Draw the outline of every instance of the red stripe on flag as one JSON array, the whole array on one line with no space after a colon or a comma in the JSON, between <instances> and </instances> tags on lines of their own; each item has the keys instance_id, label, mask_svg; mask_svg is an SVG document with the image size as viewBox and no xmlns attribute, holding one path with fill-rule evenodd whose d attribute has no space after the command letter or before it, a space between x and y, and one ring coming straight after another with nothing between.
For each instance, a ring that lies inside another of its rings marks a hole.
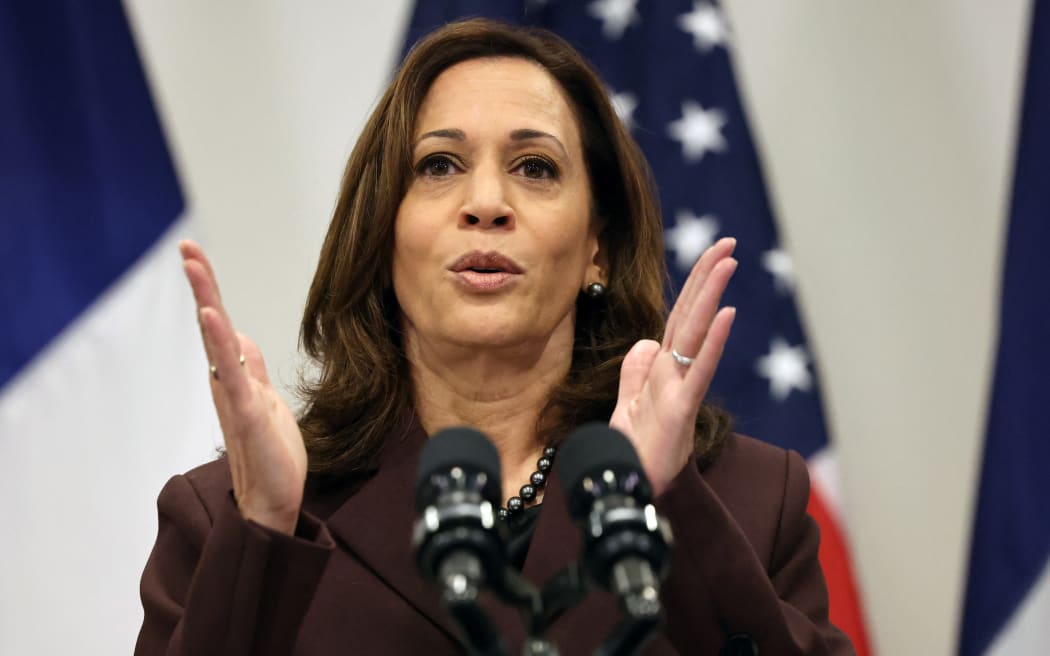
<instances>
[{"instance_id":1,"label":"red stripe on flag","mask_svg":"<svg viewBox=\"0 0 1050 656\"><path fill-rule=\"evenodd\" d=\"M819 557L827 583L830 602L830 620L850 637L859 656L868 656L871 652L869 645L862 607L849 556L849 551L842 533L834 516L830 513L817 488L813 485L807 509L808 513L815 519L821 530L821 543L819 549Z\"/></svg>"}]
</instances>

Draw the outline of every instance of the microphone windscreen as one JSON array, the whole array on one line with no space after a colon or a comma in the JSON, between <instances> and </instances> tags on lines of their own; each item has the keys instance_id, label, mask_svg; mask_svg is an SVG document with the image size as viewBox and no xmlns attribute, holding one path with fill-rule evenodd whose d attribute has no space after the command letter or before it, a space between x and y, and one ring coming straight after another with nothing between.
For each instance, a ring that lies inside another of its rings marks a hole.
<instances>
[{"instance_id":1,"label":"microphone windscreen","mask_svg":"<svg viewBox=\"0 0 1050 656\"><path fill-rule=\"evenodd\" d=\"M555 464L558 474L567 494L571 497L579 487L584 477L601 470L610 469L620 471L628 469L636 470L644 478L644 473L637 453L627 437L621 432L601 422L592 422L575 429L558 448Z\"/></svg>"},{"instance_id":2,"label":"microphone windscreen","mask_svg":"<svg viewBox=\"0 0 1050 656\"><path fill-rule=\"evenodd\" d=\"M454 467L459 467L469 474L484 473L485 482L481 489L477 490L487 500L498 506L502 493L499 454L492 442L482 432L466 427L453 427L439 431L427 441L421 453L416 480L416 498L417 510L422 510L430 500L428 491L431 476L436 473L448 472Z\"/></svg>"}]
</instances>

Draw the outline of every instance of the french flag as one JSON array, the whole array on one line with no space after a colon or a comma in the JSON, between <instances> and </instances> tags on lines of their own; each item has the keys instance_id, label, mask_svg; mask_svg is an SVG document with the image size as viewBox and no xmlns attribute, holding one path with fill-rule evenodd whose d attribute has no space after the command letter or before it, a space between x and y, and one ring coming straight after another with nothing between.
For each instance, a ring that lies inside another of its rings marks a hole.
<instances>
[{"instance_id":1,"label":"french flag","mask_svg":"<svg viewBox=\"0 0 1050 656\"><path fill-rule=\"evenodd\" d=\"M3 654L130 653L142 618L137 583L156 532L155 495L172 472L204 462L213 454L219 431L206 384L207 366L199 341L192 298L184 281L176 241L190 232L185 204L121 3L117 0L6 3L0 6L0 405L0 503L4 505L3 556L0 562L0 649Z\"/></svg>"},{"instance_id":2,"label":"french flag","mask_svg":"<svg viewBox=\"0 0 1050 656\"><path fill-rule=\"evenodd\" d=\"M999 345L970 556L968 584L958 652L961 656L1050 654L1050 410L1050 385L1050 279L1047 268L1047 251L1050 246L1050 106L1050 3L1035 1L1020 129L1001 299Z\"/></svg>"}]
</instances>

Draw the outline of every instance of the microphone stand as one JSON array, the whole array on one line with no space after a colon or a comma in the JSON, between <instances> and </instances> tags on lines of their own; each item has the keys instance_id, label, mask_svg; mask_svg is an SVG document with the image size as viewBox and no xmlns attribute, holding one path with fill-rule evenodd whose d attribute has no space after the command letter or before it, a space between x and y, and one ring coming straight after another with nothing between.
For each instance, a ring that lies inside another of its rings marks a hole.
<instances>
[{"instance_id":1,"label":"microphone stand","mask_svg":"<svg viewBox=\"0 0 1050 656\"><path fill-rule=\"evenodd\" d=\"M566 482L569 513L583 533L582 565L586 583L608 590L618 598L623 617L618 625L594 653L598 656L629 656L637 653L662 622L663 610L660 598L660 582L668 573L673 537L669 525L659 517L651 501L652 489L634 447L626 436L605 424L591 423L578 429L566 439L560 450L560 476Z\"/></svg>"},{"instance_id":2,"label":"microphone stand","mask_svg":"<svg viewBox=\"0 0 1050 656\"><path fill-rule=\"evenodd\" d=\"M632 656L645 644L662 622L663 612L655 579L649 574L650 570L638 566L641 559L626 558L612 567L612 591L619 597L621 609L625 616L595 652L593 656ZM595 587L577 562L571 564L550 579L543 589L543 613L534 626L534 634L542 634L559 614L582 601Z\"/></svg>"},{"instance_id":3,"label":"microphone stand","mask_svg":"<svg viewBox=\"0 0 1050 656\"><path fill-rule=\"evenodd\" d=\"M505 569L501 585L496 586L496 593L504 601L519 608L528 627L528 635L523 643L522 652L523 656L558 656L559 652L554 644L541 637L547 628L545 607L546 596L515 570L509 567Z\"/></svg>"},{"instance_id":4,"label":"microphone stand","mask_svg":"<svg viewBox=\"0 0 1050 656\"><path fill-rule=\"evenodd\" d=\"M562 612L579 603L590 593L592 588L581 569L580 562L573 562L551 578L545 585L542 592L543 604L543 612L538 621L537 631L541 633L545 631Z\"/></svg>"},{"instance_id":5,"label":"microphone stand","mask_svg":"<svg viewBox=\"0 0 1050 656\"><path fill-rule=\"evenodd\" d=\"M556 574L541 591L508 565L503 527L496 524L492 498L498 496L499 464L496 450L483 434L467 429L449 429L428 442L420 458L416 505L421 514L412 530L417 564L424 577L441 585L441 599L465 637L467 649L477 656L507 656L507 649L480 602L480 590L489 588L503 601L520 609L529 629L522 651L524 656L558 656L557 647L541 637L559 614L585 597L596 585L617 595L624 617L595 653L599 656L633 656L650 637L661 622L663 611L659 596L659 581L668 574L668 553L673 541L669 525L661 521L649 500L651 492L637 456L626 437L601 424L581 428L567 442L562 458L571 473L570 513L584 531L584 558ZM608 462L594 462L595 453Z\"/></svg>"},{"instance_id":6,"label":"microphone stand","mask_svg":"<svg viewBox=\"0 0 1050 656\"><path fill-rule=\"evenodd\" d=\"M641 558L634 557L624 559L613 566L611 574L612 591L616 593L620 600L620 605L625 617L595 652L595 656L630 656L636 653L657 629L662 619L663 610L658 591L658 582L648 567L641 566L643 562L648 563Z\"/></svg>"},{"instance_id":7,"label":"microphone stand","mask_svg":"<svg viewBox=\"0 0 1050 656\"><path fill-rule=\"evenodd\" d=\"M613 632L594 653L594 656L630 656L636 653L650 637L659 624L659 617L647 619L634 618L621 621Z\"/></svg>"},{"instance_id":8,"label":"microphone stand","mask_svg":"<svg viewBox=\"0 0 1050 656\"><path fill-rule=\"evenodd\" d=\"M442 586L442 601L464 634L472 653L482 656L507 656L507 652L499 635L479 603L479 594L485 578L478 557L464 549L448 554L439 567L438 578Z\"/></svg>"},{"instance_id":9,"label":"microphone stand","mask_svg":"<svg viewBox=\"0 0 1050 656\"><path fill-rule=\"evenodd\" d=\"M505 563L493 566L498 559L491 555L499 546L492 533L480 526L461 525L441 533L432 530L441 523L437 519L442 512L429 508L416 528L416 542L420 544L419 555L423 563L437 563L435 581L440 585L442 602L463 633L471 653L481 656L506 656L508 652L493 624L480 604L480 591L487 587L503 601L519 609L529 629L529 634L523 645L523 656L559 656L556 647L541 637L547 627L544 597L536 587ZM445 509L446 516L473 513L473 505L464 504ZM478 553L490 553L487 568ZM431 531L427 540L428 527Z\"/></svg>"},{"instance_id":10,"label":"microphone stand","mask_svg":"<svg viewBox=\"0 0 1050 656\"><path fill-rule=\"evenodd\" d=\"M522 656L560 656L555 644L541 637L560 614L584 599L595 587L579 561L569 565L549 580L541 591L512 568L506 566L489 587L502 601L519 609L528 627L528 635L522 646ZM481 608L479 596L488 581L482 561L470 549L456 549L445 555L436 574L442 590L442 601L463 633L471 653L480 656L507 656L508 652L486 612ZM625 617L594 653L595 656L633 656L644 645L661 623L663 610L658 591L658 582L648 567L640 566L646 559L628 556L615 563L609 573L610 591L617 595ZM455 539L479 544L482 535L466 536L474 531L461 527L455 531Z\"/></svg>"}]
</instances>

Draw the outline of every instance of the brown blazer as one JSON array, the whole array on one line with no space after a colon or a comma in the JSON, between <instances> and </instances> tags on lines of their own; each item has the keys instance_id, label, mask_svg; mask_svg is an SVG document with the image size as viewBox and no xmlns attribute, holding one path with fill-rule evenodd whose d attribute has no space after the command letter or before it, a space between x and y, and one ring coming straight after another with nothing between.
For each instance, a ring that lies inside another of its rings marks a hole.
<instances>
[{"instance_id":1,"label":"brown blazer","mask_svg":"<svg viewBox=\"0 0 1050 656\"><path fill-rule=\"evenodd\" d=\"M140 582L144 616L135 655L394 654L463 654L455 625L440 604L437 591L416 573L410 539L414 517L413 486L418 456L427 436L417 422L403 439L388 445L373 476L321 491L308 488L295 537L275 533L241 517L234 502L228 464L220 459L169 480L159 496L159 535ZM852 654L849 640L828 621L827 591L817 558L819 528L805 512L810 483L801 456L746 437L732 436L717 462L701 473L692 461L655 504L671 522L676 541L670 576L662 591L669 621L643 652L647 654L717 654L725 646L727 654ZM561 486L552 477L523 568L524 575L539 585L577 557L581 539L566 512ZM591 653L621 618L615 600L606 593L596 593L555 621L548 635L566 656ZM526 631L517 612L493 602L487 609L507 641L510 654L518 653Z\"/></svg>"}]
</instances>

